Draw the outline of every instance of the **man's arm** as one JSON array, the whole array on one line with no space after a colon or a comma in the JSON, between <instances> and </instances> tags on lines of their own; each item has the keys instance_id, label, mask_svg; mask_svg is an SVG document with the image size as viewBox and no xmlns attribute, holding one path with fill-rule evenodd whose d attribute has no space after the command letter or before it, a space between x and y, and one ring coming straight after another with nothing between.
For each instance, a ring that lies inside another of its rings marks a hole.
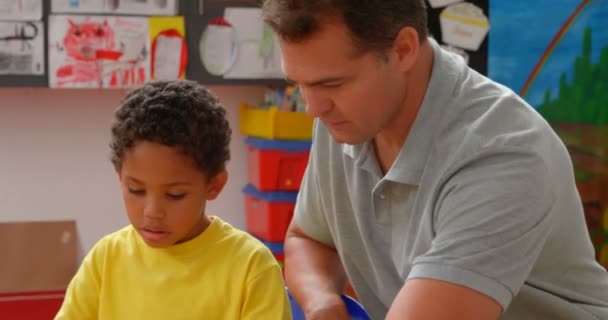
<instances>
[{"instance_id":1,"label":"man's arm","mask_svg":"<svg viewBox=\"0 0 608 320\"><path fill-rule=\"evenodd\" d=\"M507 152L497 152L479 155L473 155L446 180L435 204L434 226L436 234L428 251L414 259L408 278L393 301L386 320L481 319L497 319L523 285L533 268L547 238L551 224L551 208L555 202L550 175L541 158L532 153L513 148Z\"/></svg>"},{"instance_id":2,"label":"man's arm","mask_svg":"<svg viewBox=\"0 0 608 320\"><path fill-rule=\"evenodd\" d=\"M307 236L293 221L287 233L285 241L285 275L288 288L304 312L307 320L336 319L350 319L341 296L346 286L347 278L339 257L335 249L313 239Z\"/></svg>"},{"instance_id":3,"label":"man's arm","mask_svg":"<svg viewBox=\"0 0 608 320\"><path fill-rule=\"evenodd\" d=\"M443 320L447 319L454 320L482 320L497 319L502 311L501 306L493 299L481 293L466 287L439 280L419 278L408 280L395 298L385 320L406 320L413 319L436 320Z\"/></svg>"}]
</instances>

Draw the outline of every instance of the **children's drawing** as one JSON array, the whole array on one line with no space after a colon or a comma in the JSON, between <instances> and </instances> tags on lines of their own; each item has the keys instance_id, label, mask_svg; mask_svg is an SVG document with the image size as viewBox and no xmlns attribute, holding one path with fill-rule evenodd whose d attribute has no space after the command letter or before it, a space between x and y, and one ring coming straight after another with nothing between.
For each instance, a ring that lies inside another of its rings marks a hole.
<instances>
[{"instance_id":1,"label":"children's drawing","mask_svg":"<svg viewBox=\"0 0 608 320\"><path fill-rule=\"evenodd\" d=\"M0 22L0 74L33 75L44 75L44 31L42 22Z\"/></svg>"},{"instance_id":2,"label":"children's drawing","mask_svg":"<svg viewBox=\"0 0 608 320\"><path fill-rule=\"evenodd\" d=\"M148 18L100 16L64 16L50 15L49 20L49 81L51 87L66 87L89 88L94 87L113 88L139 86L149 79L150 72Z\"/></svg>"},{"instance_id":3,"label":"children's drawing","mask_svg":"<svg viewBox=\"0 0 608 320\"><path fill-rule=\"evenodd\" d=\"M0 0L0 20L10 20L14 21L16 20L20 21L29 20L40 20L42 17L42 0Z\"/></svg>"},{"instance_id":4,"label":"children's drawing","mask_svg":"<svg viewBox=\"0 0 608 320\"><path fill-rule=\"evenodd\" d=\"M276 40L270 28L264 24L261 15L261 9L257 8L245 8L231 7L225 9L224 19L235 29L238 46L236 53L236 59L234 63L224 75L224 78L240 79L263 78L282 78L281 59L280 50Z\"/></svg>"},{"instance_id":5,"label":"children's drawing","mask_svg":"<svg viewBox=\"0 0 608 320\"><path fill-rule=\"evenodd\" d=\"M477 51L485 38L490 27L488 19L481 8L472 3L466 2L459 2L448 6L447 8L443 9L440 15L440 24L442 32L442 41L447 44L454 47L461 48L473 51Z\"/></svg>"},{"instance_id":6,"label":"children's drawing","mask_svg":"<svg viewBox=\"0 0 608 320\"><path fill-rule=\"evenodd\" d=\"M573 161L577 185L584 204L586 216L592 239L596 247L599 261L608 268L608 0L541 0L537 1L515 0L491 0L490 7L492 26L490 32L488 69L490 77L508 86L521 95L548 120L567 146Z\"/></svg>"},{"instance_id":7,"label":"children's drawing","mask_svg":"<svg viewBox=\"0 0 608 320\"><path fill-rule=\"evenodd\" d=\"M183 17L149 17L149 27L151 46L151 78L157 80L173 80L185 77L185 71L188 59L188 50L185 38L185 26Z\"/></svg>"},{"instance_id":8,"label":"children's drawing","mask_svg":"<svg viewBox=\"0 0 608 320\"><path fill-rule=\"evenodd\" d=\"M211 20L202 34L199 43L200 58L203 65L210 74L218 76L224 75L234 64L237 58L238 44L236 29L227 21L220 17Z\"/></svg>"},{"instance_id":9,"label":"children's drawing","mask_svg":"<svg viewBox=\"0 0 608 320\"><path fill-rule=\"evenodd\" d=\"M57 13L105 13L118 14L141 15L176 15L178 8L178 0L52 0L51 5L52 12Z\"/></svg>"}]
</instances>

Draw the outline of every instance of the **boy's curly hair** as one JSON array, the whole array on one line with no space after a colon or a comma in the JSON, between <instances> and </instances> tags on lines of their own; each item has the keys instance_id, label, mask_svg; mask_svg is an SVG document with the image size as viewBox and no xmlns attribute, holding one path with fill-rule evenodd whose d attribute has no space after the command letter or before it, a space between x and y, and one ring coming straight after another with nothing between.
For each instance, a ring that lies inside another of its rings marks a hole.
<instances>
[{"instance_id":1,"label":"boy's curly hair","mask_svg":"<svg viewBox=\"0 0 608 320\"><path fill-rule=\"evenodd\" d=\"M155 142L164 145L177 148L185 154L193 159L198 166L210 179L223 170L230 156L229 147L231 132L226 116L226 112L216 96L194 81L178 80L176 81L152 81L126 94L115 114L114 122L111 129L112 139L110 144L111 150L111 160L117 170L121 168L125 153L132 149L138 142L145 141Z\"/></svg>"}]
</instances>

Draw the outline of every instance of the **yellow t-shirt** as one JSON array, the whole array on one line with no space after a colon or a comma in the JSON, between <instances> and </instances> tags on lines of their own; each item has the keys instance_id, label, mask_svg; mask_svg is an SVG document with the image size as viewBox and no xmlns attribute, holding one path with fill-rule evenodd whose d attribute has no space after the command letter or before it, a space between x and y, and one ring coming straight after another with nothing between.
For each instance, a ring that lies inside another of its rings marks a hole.
<instances>
[{"instance_id":1,"label":"yellow t-shirt","mask_svg":"<svg viewBox=\"0 0 608 320\"><path fill-rule=\"evenodd\" d=\"M216 217L211 217L212 222L206 230L194 239L168 248L157 249L147 246L131 225L101 239L88 254L68 287L64 303L54 320L79 320L98 319L102 320L139 319L153 320L184 319L257 319L291 319L291 311L279 265L265 246L254 238Z\"/></svg>"}]
</instances>

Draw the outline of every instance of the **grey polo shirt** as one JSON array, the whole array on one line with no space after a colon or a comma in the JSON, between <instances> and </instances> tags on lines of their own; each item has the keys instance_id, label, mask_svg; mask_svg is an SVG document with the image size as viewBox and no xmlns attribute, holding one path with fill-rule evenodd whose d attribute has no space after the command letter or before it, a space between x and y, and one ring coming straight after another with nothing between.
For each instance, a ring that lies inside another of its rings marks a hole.
<instances>
[{"instance_id":1,"label":"grey polo shirt","mask_svg":"<svg viewBox=\"0 0 608 320\"><path fill-rule=\"evenodd\" d=\"M295 221L308 235L337 249L349 277L362 303L374 319L384 319L396 295L407 279L416 278L439 279L471 288L495 299L504 308L503 319L608 319L608 273L595 260L579 196L576 189L571 161L562 142L537 112L511 91L468 68L461 58L441 49L431 39L435 60L428 89L408 138L392 167L384 176L381 172L370 143L348 145L336 143L322 123L316 121L311 156L295 209Z\"/></svg>"}]
</instances>

